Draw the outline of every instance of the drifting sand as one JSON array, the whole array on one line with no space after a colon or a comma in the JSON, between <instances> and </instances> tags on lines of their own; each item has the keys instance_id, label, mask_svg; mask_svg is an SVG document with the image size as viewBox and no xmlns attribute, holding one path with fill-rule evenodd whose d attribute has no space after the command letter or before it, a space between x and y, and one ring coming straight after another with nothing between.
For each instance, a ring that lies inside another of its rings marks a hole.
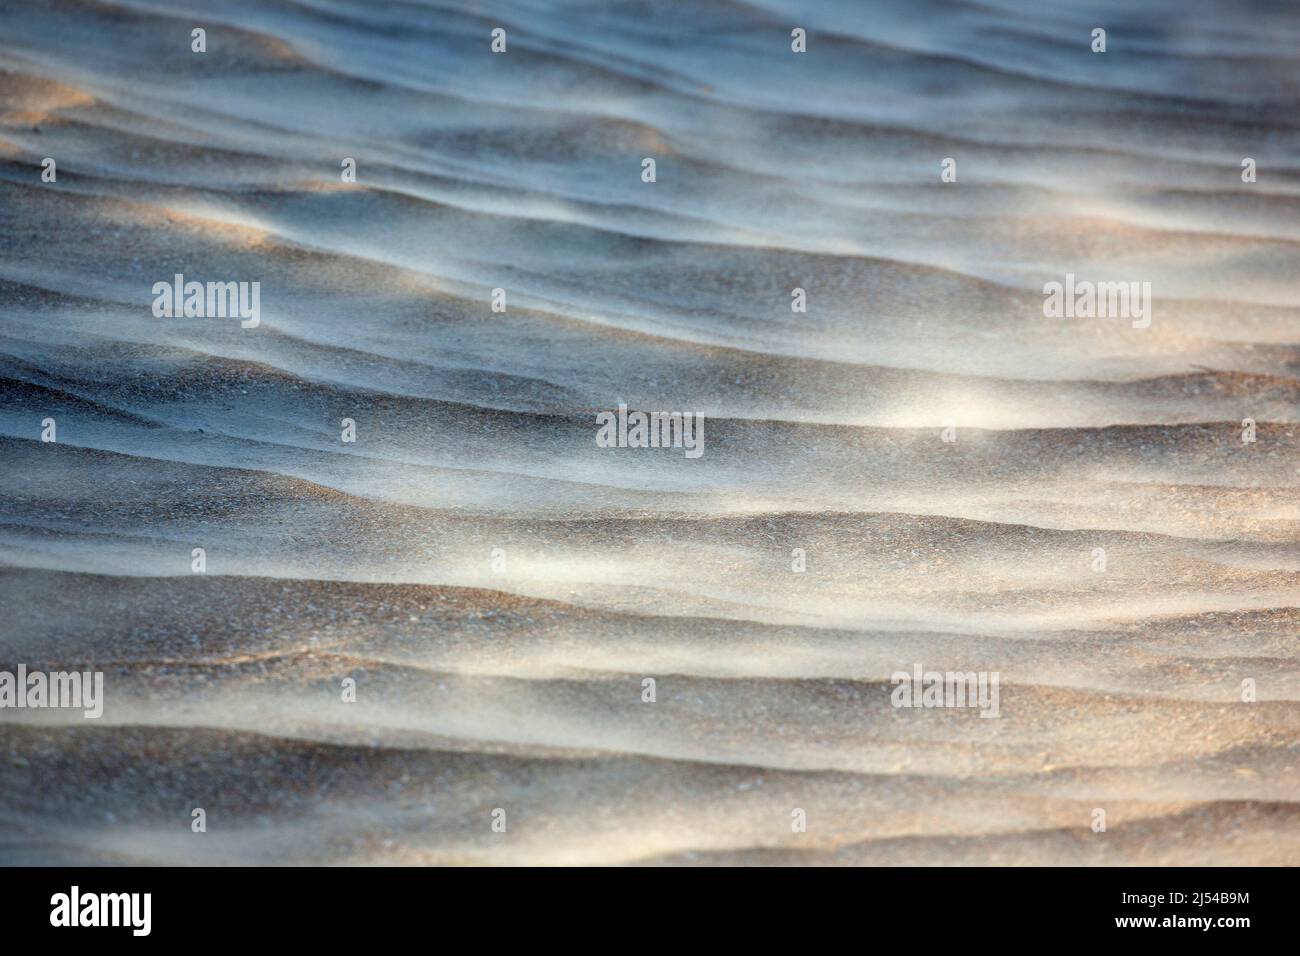
<instances>
[{"instance_id":1,"label":"drifting sand","mask_svg":"<svg viewBox=\"0 0 1300 956\"><path fill-rule=\"evenodd\" d=\"M0 710L0 863L1286 864L1300 862L1300 61L1300 18L1290 3L1080 3L987 2L443 3L125 2L0 3L0 668L104 670L105 712ZM1001 673L1001 717L890 706L890 674L924 668ZM705 413L705 453L596 447L594 411L618 406ZM1044 319L1042 285L1068 274L1153 284L1151 328L1116 318ZM260 281L263 322L152 316L154 281ZM791 27L809 30L809 53L790 54ZM1096 25L1110 29L1105 56L1087 48ZM487 50L495 26L509 30L508 54ZM943 157L958 159L958 183L938 182ZM192 27L208 29L208 53L190 53ZM339 182L342 157L357 159L358 183ZM657 157L657 183L640 182L642 156ZM807 289L808 313L790 311L792 288ZM57 182L39 180L44 156L58 160ZM1244 156L1258 161L1258 182L1240 181Z\"/></svg>"}]
</instances>

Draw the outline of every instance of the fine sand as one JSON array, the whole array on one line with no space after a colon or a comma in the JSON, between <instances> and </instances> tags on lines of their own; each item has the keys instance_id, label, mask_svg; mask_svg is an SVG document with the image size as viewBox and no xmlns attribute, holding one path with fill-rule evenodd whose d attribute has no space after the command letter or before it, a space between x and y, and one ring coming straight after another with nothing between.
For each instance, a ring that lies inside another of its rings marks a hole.
<instances>
[{"instance_id":1,"label":"fine sand","mask_svg":"<svg viewBox=\"0 0 1300 956\"><path fill-rule=\"evenodd\" d=\"M0 669L103 671L107 698L98 721L70 709L0 709L0 864L1300 864L1300 14L1292 2L921 0L377 3L360 0L0 0ZM152 287L179 272L196 281L260 281L261 326L226 318L155 318ZM914 668L1000 674L1000 712L892 707L890 675ZM1043 285L1066 277L1152 283L1151 327L1120 317L1046 319ZM704 413L704 451L597 447L595 412L618 408ZM1108 52L1090 52L1093 27L1108 27ZM791 28L808 30L808 53L790 52ZM489 51L493 27L507 29L507 53ZM207 53L191 52L192 28L207 29ZM957 159L957 182L939 181L943 158Z\"/></svg>"}]
</instances>

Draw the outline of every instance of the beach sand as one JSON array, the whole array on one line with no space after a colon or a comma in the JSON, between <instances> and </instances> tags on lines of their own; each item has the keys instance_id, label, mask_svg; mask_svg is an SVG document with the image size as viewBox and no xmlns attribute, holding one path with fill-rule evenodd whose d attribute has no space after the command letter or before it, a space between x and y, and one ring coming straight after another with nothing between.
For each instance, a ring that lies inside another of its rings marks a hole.
<instances>
[{"instance_id":1,"label":"beach sand","mask_svg":"<svg viewBox=\"0 0 1300 956\"><path fill-rule=\"evenodd\" d=\"M1296 864L1300 859L1300 14L1290 2L1039 3L1034 0L407 3L0 0L0 669L103 671L104 716L68 709L0 709L0 864ZM599 447L595 413L619 408L704 414L704 450ZM1120 316L1047 318L1043 285L1067 279L1150 282L1149 327ZM260 282L260 325L219 317L154 317L155 282ZM1000 709L894 707L892 676L914 669L1000 675ZM1107 52L1091 52L1092 28L1107 28ZM807 30L807 53L791 52L792 28Z\"/></svg>"}]
</instances>

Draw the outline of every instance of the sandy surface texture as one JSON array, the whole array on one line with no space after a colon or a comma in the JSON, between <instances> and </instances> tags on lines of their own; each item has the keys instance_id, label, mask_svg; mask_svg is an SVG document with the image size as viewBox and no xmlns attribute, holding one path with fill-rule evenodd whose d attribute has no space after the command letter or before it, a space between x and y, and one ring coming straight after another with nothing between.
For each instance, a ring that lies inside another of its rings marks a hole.
<instances>
[{"instance_id":1,"label":"sandy surface texture","mask_svg":"<svg viewBox=\"0 0 1300 956\"><path fill-rule=\"evenodd\" d=\"M1289 1L872 0L366 2L362 0L0 0L0 672L102 672L104 710L0 707L0 863L257 864L1300 864L1300 10ZM703 415L701 450L601 446L597 416L618 409ZM158 317L155 285L258 282L257 324L211 314ZM915 669L998 679L996 707L898 707L900 680ZM1051 282L1137 283L1131 314L1047 315Z\"/></svg>"}]
</instances>

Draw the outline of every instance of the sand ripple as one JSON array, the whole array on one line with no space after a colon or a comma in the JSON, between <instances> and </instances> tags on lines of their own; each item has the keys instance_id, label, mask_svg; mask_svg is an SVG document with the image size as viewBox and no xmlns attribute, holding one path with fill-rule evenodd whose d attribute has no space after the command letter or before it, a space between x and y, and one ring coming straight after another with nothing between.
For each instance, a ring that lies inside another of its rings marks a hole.
<instances>
[{"instance_id":1,"label":"sand ripple","mask_svg":"<svg viewBox=\"0 0 1300 956\"><path fill-rule=\"evenodd\" d=\"M1300 125L1299 19L1288 2L1252 3L1249 17L1202 0L1100 5L898 0L415 3L0 1L0 667L104 669L111 696L98 724L56 711L0 711L0 862L153 863L1239 864L1300 862L1300 496ZM891 708L889 676L914 664L1002 674L1002 718ZM618 405L706 413L704 458L596 448L593 412ZM174 275L262 282L262 324L152 317L150 286ZM1112 318L1044 319L1042 285L1067 273L1152 282L1152 327ZM1097 22L1112 27L1108 55L1087 50ZM494 26L510 31L507 57L486 51ZM809 30L810 54L789 54L794 25ZM940 159L958 157L959 183L938 182ZM208 54L189 52L191 27L208 29ZM641 157L657 157L658 183L639 182ZM209 833L190 834L192 807L208 810ZM357 159L359 183L339 182L341 158ZM44 156L58 158L58 182L39 182ZM1258 183L1241 183L1243 156L1259 162ZM192 548L206 549L207 574L190 574ZM808 290L808 313L790 311L793 287ZM507 835L489 829L495 807L509 812ZM44 418L58 421L58 443L39 441ZM793 807L808 811L807 833L790 831ZM508 312L489 309L495 287L508 289ZM340 419L356 421L358 441L340 442ZM1107 808L1108 833L1091 832L1095 807ZM641 703L643 678L656 678L658 701Z\"/></svg>"}]
</instances>

